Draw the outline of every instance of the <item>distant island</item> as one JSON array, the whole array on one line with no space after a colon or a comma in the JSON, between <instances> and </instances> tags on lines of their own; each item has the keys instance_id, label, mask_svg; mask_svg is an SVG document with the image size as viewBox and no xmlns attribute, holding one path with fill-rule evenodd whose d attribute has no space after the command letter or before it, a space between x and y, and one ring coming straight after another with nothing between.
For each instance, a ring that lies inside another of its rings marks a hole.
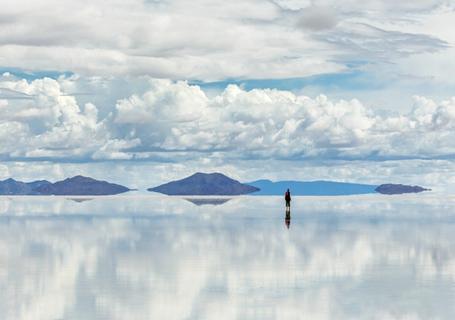
<instances>
[{"instance_id":1,"label":"distant island","mask_svg":"<svg viewBox=\"0 0 455 320\"><path fill-rule=\"evenodd\" d=\"M40 193L36 190L41 186L47 185L48 184L52 184L48 181L42 180L32 182L28 182L28 183L15 180L15 179L10 178L0 182L0 195L39 195Z\"/></svg>"},{"instance_id":2,"label":"distant island","mask_svg":"<svg viewBox=\"0 0 455 320\"><path fill-rule=\"evenodd\" d=\"M330 181L279 181L273 182L269 180L260 180L244 183L232 179L221 173L197 173L186 178L174 181L155 187L147 189L150 191L161 193L168 195L186 195L203 196L226 195L239 195L243 194L260 195L283 195L288 187L293 195L322 196L331 196L352 195L382 193L385 194L392 194L415 193L430 190L417 186L410 186L398 184L389 184L377 185Z\"/></svg>"},{"instance_id":3,"label":"distant island","mask_svg":"<svg viewBox=\"0 0 455 320\"><path fill-rule=\"evenodd\" d=\"M395 194L416 193L418 193L426 191L431 191L431 189L427 189L419 186L414 186L399 184L383 184L374 189L377 192L383 194L391 195Z\"/></svg>"},{"instance_id":4,"label":"distant island","mask_svg":"<svg viewBox=\"0 0 455 320\"><path fill-rule=\"evenodd\" d=\"M0 182L0 195L114 195L130 191L130 189L124 186L79 175L77 176L53 183L46 180L42 180L31 182L23 182L15 180L11 178Z\"/></svg>"},{"instance_id":5,"label":"distant island","mask_svg":"<svg viewBox=\"0 0 455 320\"><path fill-rule=\"evenodd\" d=\"M288 187L293 195L305 195L320 196L365 194L376 193L375 189L378 185L361 184L341 182L329 181L281 181L273 182L269 180L258 180L247 184L256 187L260 190L252 194L255 195L283 195L285 191Z\"/></svg>"},{"instance_id":6,"label":"distant island","mask_svg":"<svg viewBox=\"0 0 455 320\"><path fill-rule=\"evenodd\" d=\"M258 188L250 185L240 183L239 181L232 179L220 173L196 173L188 177L180 180L174 181L155 187L147 189L149 191L161 193L168 195L239 195L248 194L259 190Z\"/></svg>"},{"instance_id":7,"label":"distant island","mask_svg":"<svg viewBox=\"0 0 455 320\"><path fill-rule=\"evenodd\" d=\"M388 184L376 185L329 181L281 181L259 180L247 183L242 183L221 173L202 173L198 172L184 179L173 181L155 187L147 188L151 192L156 192L168 195L195 196L231 196L248 194L257 195L283 195L286 189L290 189L292 195L326 196L351 195L380 193L385 195L412 193L418 193L431 190L423 187L399 184ZM10 178L0 182L0 195L56 195L79 196L114 195L130 191L132 190L124 186L79 175L53 183L46 180L39 180L31 182L23 182ZM195 199L190 201L198 205L209 204L220 204L228 200L216 201L212 199Z\"/></svg>"}]
</instances>

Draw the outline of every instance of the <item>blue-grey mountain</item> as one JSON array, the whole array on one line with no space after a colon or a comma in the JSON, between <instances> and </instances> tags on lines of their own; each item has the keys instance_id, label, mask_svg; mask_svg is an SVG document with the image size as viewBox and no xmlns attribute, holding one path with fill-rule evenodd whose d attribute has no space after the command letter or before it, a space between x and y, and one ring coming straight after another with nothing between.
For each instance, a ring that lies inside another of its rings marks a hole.
<instances>
[{"instance_id":1,"label":"blue-grey mountain","mask_svg":"<svg viewBox=\"0 0 455 320\"><path fill-rule=\"evenodd\" d=\"M269 180L258 180L247 184L257 188L261 190L252 194L255 195L283 195L287 188L289 188L292 195L305 195L320 196L343 195L368 194L375 193L376 185L363 184L329 181L281 181L273 182Z\"/></svg>"},{"instance_id":2,"label":"blue-grey mountain","mask_svg":"<svg viewBox=\"0 0 455 320\"><path fill-rule=\"evenodd\" d=\"M40 193L35 190L39 187L51 184L49 181L41 180L27 183L10 178L0 182L0 195L39 195Z\"/></svg>"},{"instance_id":3,"label":"blue-grey mountain","mask_svg":"<svg viewBox=\"0 0 455 320\"><path fill-rule=\"evenodd\" d=\"M25 182L17 181L11 178L0 182L0 194L3 195L113 195L129 191L131 189L120 185L98 180L92 178L81 176L77 176L53 183L45 180L41 180L27 183Z\"/></svg>"},{"instance_id":4,"label":"blue-grey mountain","mask_svg":"<svg viewBox=\"0 0 455 320\"><path fill-rule=\"evenodd\" d=\"M41 194L52 195L111 195L118 194L130 191L130 189L124 186L112 183L106 181L102 181L91 178L78 175L74 177L70 178L51 184L39 186L36 190Z\"/></svg>"},{"instance_id":5,"label":"blue-grey mountain","mask_svg":"<svg viewBox=\"0 0 455 320\"><path fill-rule=\"evenodd\" d=\"M239 195L251 193L259 190L258 188L249 185L243 184L220 173L212 173L208 174L204 173L196 173L188 177L180 180L170 182L153 188L149 188L148 191L158 192L169 195Z\"/></svg>"},{"instance_id":6,"label":"blue-grey mountain","mask_svg":"<svg viewBox=\"0 0 455 320\"><path fill-rule=\"evenodd\" d=\"M382 184L375 189L378 193L391 195L394 194L415 193L419 193L425 191L429 191L432 189L428 189L418 186L414 186L399 184Z\"/></svg>"}]
</instances>

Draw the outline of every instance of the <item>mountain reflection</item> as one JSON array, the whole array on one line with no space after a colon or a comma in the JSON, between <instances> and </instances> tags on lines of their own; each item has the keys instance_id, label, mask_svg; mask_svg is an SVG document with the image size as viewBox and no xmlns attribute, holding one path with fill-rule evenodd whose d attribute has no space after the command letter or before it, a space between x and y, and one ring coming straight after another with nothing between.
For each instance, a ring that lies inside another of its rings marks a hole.
<instances>
[{"instance_id":1,"label":"mountain reflection","mask_svg":"<svg viewBox=\"0 0 455 320\"><path fill-rule=\"evenodd\" d=\"M184 199L198 206L209 205L222 205L232 199L229 198L186 198Z\"/></svg>"},{"instance_id":2,"label":"mountain reflection","mask_svg":"<svg viewBox=\"0 0 455 320\"><path fill-rule=\"evenodd\" d=\"M240 198L221 207L204 206L204 211L218 214L200 215L200 209L177 199L95 200L81 204L60 200L11 200L1 205L0 222L0 319L290 319L303 317L310 319L353 319L365 314L369 318L451 318L455 313L455 224L448 218L430 210L439 206L435 203L400 201L384 203L371 201L360 206L348 198L334 200L332 212L322 199L318 204L308 203L293 212L292 228L283 231L282 199ZM454 203L444 203L444 207L453 211ZM34 201L38 215L27 201ZM428 213L424 221L421 214ZM397 219L399 214L407 219Z\"/></svg>"},{"instance_id":3,"label":"mountain reflection","mask_svg":"<svg viewBox=\"0 0 455 320\"><path fill-rule=\"evenodd\" d=\"M67 198L65 199L73 201L79 203L80 203L93 200L95 198Z\"/></svg>"}]
</instances>

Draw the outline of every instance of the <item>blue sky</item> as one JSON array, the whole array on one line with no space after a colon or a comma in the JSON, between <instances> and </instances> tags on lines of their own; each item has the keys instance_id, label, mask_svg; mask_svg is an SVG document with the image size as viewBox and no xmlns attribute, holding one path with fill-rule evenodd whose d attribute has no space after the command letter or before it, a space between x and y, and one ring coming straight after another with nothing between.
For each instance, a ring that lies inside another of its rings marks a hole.
<instances>
[{"instance_id":1,"label":"blue sky","mask_svg":"<svg viewBox=\"0 0 455 320\"><path fill-rule=\"evenodd\" d=\"M243 180L270 178L330 179L369 182L395 181L440 186L452 190L455 180L448 172L455 168L455 87L454 34L455 6L451 1L421 0L403 3L388 0L350 1L271 0L223 1L194 0L190 2L181 0L146 1L136 0L108 2L39 0L32 2L19 0L4 4L0 16L0 178L12 176L25 179L56 178L80 173L140 186L163 181L196 171L223 171ZM154 176L127 174L123 167L139 173L145 169Z\"/></svg>"}]
</instances>

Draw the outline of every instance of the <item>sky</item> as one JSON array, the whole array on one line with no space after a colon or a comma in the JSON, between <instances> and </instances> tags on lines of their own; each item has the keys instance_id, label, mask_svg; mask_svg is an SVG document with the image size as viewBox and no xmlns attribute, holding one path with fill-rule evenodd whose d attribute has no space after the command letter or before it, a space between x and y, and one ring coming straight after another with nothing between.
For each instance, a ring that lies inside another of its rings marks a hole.
<instances>
[{"instance_id":1,"label":"sky","mask_svg":"<svg viewBox=\"0 0 455 320\"><path fill-rule=\"evenodd\" d=\"M79 173L139 188L145 188L199 171L208 172L220 171L242 181L261 179L331 180L370 183L413 183L451 192L455 191L455 51L455 3L451 1L417 0L410 1L258 0L227 1L209 0L112 0L108 1L0 0L0 179L11 177L24 180L47 179L53 181Z\"/></svg>"}]
</instances>

